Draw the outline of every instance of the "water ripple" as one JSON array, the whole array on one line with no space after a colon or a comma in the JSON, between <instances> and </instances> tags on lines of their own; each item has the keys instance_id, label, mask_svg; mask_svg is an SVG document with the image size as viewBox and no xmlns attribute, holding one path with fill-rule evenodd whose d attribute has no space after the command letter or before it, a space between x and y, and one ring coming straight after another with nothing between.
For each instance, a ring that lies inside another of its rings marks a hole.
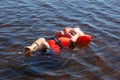
<instances>
[{"instance_id":1,"label":"water ripple","mask_svg":"<svg viewBox=\"0 0 120 80\"><path fill-rule=\"evenodd\" d=\"M107 80L119 80L120 70L120 53L119 55L120 49L119 50L120 40L120 14L119 16L120 10L120 1L118 0L64 0L58 1L60 0L52 0L54 1L46 0L38 0L34 1L28 0L17 0L11 1L5 0L1 0L0 3L0 59L0 79L3 80L42 80L46 79L55 80ZM39 51L31 57L27 59L24 55L24 46L30 44L35 40L40 37L46 36L47 37L53 36L56 30L64 30L62 29L68 26L73 27L79 27L86 33L92 35L93 39L92 43L87 47L83 49L76 51L70 51L69 49L63 50L63 54L50 56L51 55L41 55ZM76 54L72 57L71 54Z\"/></svg>"}]
</instances>

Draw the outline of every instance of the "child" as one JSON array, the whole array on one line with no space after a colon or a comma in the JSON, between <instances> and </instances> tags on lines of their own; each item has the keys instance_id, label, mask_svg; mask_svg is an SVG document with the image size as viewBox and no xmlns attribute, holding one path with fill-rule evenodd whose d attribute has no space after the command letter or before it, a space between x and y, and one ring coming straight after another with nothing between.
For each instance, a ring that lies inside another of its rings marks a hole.
<instances>
[{"instance_id":1,"label":"child","mask_svg":"<svg viewBox=\"0 0 120 80\"><path fill-rule=\"evenodd\" d=\"M79 36L83 36L84 34L84 32L80 30L81 29L77 27L75 28L68 27L66 28L62 31L57 31L55 34L55 36L60 37L64 37L62 36L72 38L72 36L76 34L77 33L79 33Z\"/></svg>"},{"instance_id":2,"label":"child","mask_svg":"<svg viewBox=\"0 0 120 80\"><path fill-rule=\"evenodd\" d=\"M62 31L58 31L55 33L55 37L49 38L40 38L35 41L31 46L26 46L25 49L25 54L26 56L30 56L31 54L31 52L38 50L46 50L50 49L55 53L60 53L61 48L68 47L71 49L74 49L76 47L82 48L88 45L92 40L92 39L90 35L87 35L82 31L78 28L74 28L68 27L66 28Z\"/></svg>"}]
</instances>

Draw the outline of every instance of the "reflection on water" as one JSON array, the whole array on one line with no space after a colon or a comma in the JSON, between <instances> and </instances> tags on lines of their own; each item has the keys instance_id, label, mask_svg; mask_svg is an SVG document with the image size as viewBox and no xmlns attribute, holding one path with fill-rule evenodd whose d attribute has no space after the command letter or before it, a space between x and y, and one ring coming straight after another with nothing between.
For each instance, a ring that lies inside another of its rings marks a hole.
<instances>
[{"instance_id":1,"label":"reflection on water","mask_svg":"<svg viewBox=\"0 0 120 80\"><path fill-rule=\"evenodd\" d=\"M119 28L120 22L120 1L118 0L81 0L60 0L62 1L56 0L51 1L49 0L37 0L33 1L29 0L1 0L0 3L0 80L64 80L119 80L120 70L120 55L119 53L120 51L119 47L120 43L120 26ZM39 37L49 36L53 36L56 30L61 30L67 26L76 27L80 27L84 32L89 34L93 36L93 41L90 46L82 50L72 51L67 50L63 50L62 55L41 55L40 56L41 52L36 52L32 57L28 58L24 57L24 53L23 51L24 46L30 44ZM22 50L22 53L17 53ZM71 56L72 54L76 54L72 57Z\"/></svg>"}]
</instances>

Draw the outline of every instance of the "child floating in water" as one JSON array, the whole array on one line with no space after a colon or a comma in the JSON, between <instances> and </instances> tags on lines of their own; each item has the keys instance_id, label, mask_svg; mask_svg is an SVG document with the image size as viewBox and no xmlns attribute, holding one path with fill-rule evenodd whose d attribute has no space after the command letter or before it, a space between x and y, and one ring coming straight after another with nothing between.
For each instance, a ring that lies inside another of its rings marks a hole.
<instances>
[{"instance_id":1,"label":"child floating in water","mask_svg":"<svg viewBox=\"0 0 120 80\"><path fill-rule=\"evenodd\" d=\"M37 50L42 50L40 51L44 50L46 51L50 49L51 50L55 53L60 53L61 48L67 47L71 49L73 49L77 47L78 48L82 48L88 45L92 41L92 37L91 36L86 34L82 31L81 32L80 28L77 27L75 28L68 27L66 28L62 31L59 31L55 32L55 37L47 38L40 38L38 39L34 42L33 43L31 46L26 46L25 49L25 55L27 56L31 56L31 53Z\"/></svg>"}]
</instances>

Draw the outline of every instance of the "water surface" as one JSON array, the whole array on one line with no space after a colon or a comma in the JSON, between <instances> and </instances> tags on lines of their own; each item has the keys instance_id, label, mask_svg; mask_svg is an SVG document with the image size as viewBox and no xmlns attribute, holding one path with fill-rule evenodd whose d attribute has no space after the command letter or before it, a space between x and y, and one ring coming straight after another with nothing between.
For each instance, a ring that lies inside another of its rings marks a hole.
<instances>
[{"instance_id":1,"label":"water surface","mask_svg":"<svg viewBox=\"0 0 120 80\"><path fill-rule=\"evenodd\" d=\"M120 1L118 0L0 0L0 80L120 80L120 47L119 49L120 43ZM48 55L40 55L41 52L35 52L32 57L26 58L23 51L25 46L31 44L35 40L40 37L49 37L53 36L56 30L64 30L62 29L69 26L72 27L80 27L84 32L93 36L93 40L91 44L87 47L85 49L74 51L67 50L63 50L61 55L56 55L52 56ZM18 54L19 51L22 51L22 53ZM75 55L71 58L72 53Z\"/></svg>"}]
</instances>

